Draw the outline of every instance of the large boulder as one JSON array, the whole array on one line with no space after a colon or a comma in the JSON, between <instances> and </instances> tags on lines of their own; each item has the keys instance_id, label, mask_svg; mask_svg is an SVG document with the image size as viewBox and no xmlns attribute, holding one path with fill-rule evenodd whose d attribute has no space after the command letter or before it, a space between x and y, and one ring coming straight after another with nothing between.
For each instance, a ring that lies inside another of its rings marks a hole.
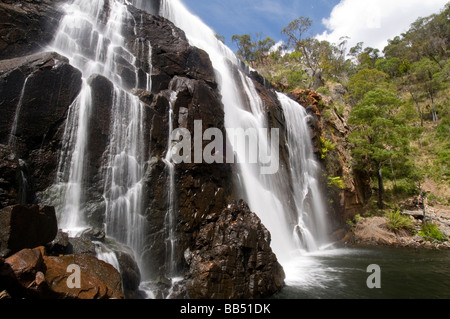
<instances>
[{"instance_id":1,"label":"large boulder","mask_svg":"<svg viewBox=\"0 0 450 319\"><path fill-rule=\"evenodd\" d=\"M262 224L259 218L249 210L248 206L245 202L241 201L231 205L221 213L208 217L206 225L202 227L192 250L186 251L185 257L190 267L187 277L187 288L189 297L199 299L205 298L230 299L255 299L268 297L276 293L283 287L285 274L270 246L271 239L269 231Z\"/></svg>"},{"instance_id":2,"label":"large boulder","mask_svg":"<svg viewBox=\"0 0 450 319\"><path fill-rule=\"evenodd\" d=\"M57 236L57 223L55 211L53 207L40 207L36 205L15 205L0 210L0 256L8 256L26 248L32 248L44 245L52 241Z\"/></svg>"},{"instance_id":3,"label":"large boulder","mask_svg":"<svg viewBox=\"0 0 450 319\"><path fill-rule=\"evenodd\" d=\"M60 299L123 299L122 284L121 278L119 273L113 266L94 257L89 255L69 255L61 257L44 257L45 266L46 266L45 278L46 282L51 289L50 297ZM66 270L72 265L80 266L80 277L81 281L79 287L72 288L68 287L67 282L72 274Z\"/></svg>"},{"instance_id":4,"label":"large boulder","mask_svg":"<svg viewBox=\"0 0 450 319\"><path fill-rule=\"evenodd\" d=\"M45 256L45 247L39 247L34 249L25 249L6 259L0 270L0 286L7 289L13 298L63 299L123 299L120 274L114 267L90 255L70 255L58 257L51 257ZM77 283L76 276L79 276L79 285L72 285Z\"/></svg>"}]
</instances>

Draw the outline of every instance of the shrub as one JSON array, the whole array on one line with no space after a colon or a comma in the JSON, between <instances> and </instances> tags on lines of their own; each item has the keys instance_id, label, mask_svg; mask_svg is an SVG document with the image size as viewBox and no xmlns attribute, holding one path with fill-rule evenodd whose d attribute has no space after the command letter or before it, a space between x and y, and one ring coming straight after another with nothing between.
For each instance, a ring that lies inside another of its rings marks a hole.
<instances>
[{"instance_id":1,"label":"shrub","mask_svg":"<svg viewBox=\"0 0 450 319\"><path fill-rule=\"evenodd\" d=\"M386 214L387 222L387 226L390 230L395 232L400 230L403 229L410 231L414 230L414 222L407 216L402 215L399 210L396 210L396 211Z\"/></svg>"},{"instance_id":2,"label":"shrub","mask_svg":"<svg viewBox=\"0 0 450 319\"><path fill-rule=\"evenodd\" d=\"M425 238L432 239L440 241L446 241L447 237L444 235L436 224L431 222L428 222L423 224L421 231L419 231L419 235Z\"/></svg>"}]
</instances>

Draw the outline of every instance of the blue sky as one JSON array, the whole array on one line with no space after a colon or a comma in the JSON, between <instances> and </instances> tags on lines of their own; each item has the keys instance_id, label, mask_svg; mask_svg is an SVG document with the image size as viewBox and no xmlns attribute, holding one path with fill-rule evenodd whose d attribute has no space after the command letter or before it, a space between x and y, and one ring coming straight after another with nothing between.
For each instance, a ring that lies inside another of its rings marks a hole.
<instances>
[{"instance_id":1,"label":"blue sky","mask_svg":"<svg viewBox=\"0 0 450 319\"><path fill-rule=\"evenodd\" d=\"M321 33L325 31L325 27L322 23L322 19L329 17L332 10L341 0L319 0L315 1L301 0L209 0L182 0L188 9L199 17L220 35L225 36L227 46L231 46L231 39L234 34L250 34L253 36L257 33L261 33L265 36L269 36L277 42L282 39L281 30L292 21L301 16L308 17L313 20L313 25L311 30L312 34Z\"/></svg>"},{"instance_id":2,"label":"blue sky","mask_svg":"<svg viewBox=\"0 0 450 319\"><path fill-rule=\"evenodd\" d=\"M360 42L364 42L366 46L376 47L382 50L389 40L407 30L411 23L418 18L439 12L449 0L308 0L182 0L188 9L200 18L220 35L225 36L226 44L233 49L231 38L234 34L252 34L261 33L265 36L269 36L277 42L283 39L282 29L295 19L301 16L308 17L313 20L311 35L337 44L341 36L350 36L349 48Z\"/></svg>"}]
</instances>

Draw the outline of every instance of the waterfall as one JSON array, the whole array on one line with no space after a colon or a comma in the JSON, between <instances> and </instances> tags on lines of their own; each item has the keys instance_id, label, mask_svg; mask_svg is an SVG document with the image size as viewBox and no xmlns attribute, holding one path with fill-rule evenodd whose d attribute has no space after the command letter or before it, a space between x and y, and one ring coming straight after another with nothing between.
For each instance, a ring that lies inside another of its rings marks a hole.
<instances>
[{"instance_id":1,"label":"waterfall","mask_svg":"<svg viewBox=\"0 0 450 319\"><path fill-rule=\"evenodd\" d=\"M325 210L320 193L317 176L319 168L317 163L312 157L312 149L309 135L304 127L296 129L297 121L305 122L306 113L301 112L302 106L279 94L278 98L288 119L289 134L290 168L286 173L282 171L272 175L261 175L258 165L250 165L245 159L247 154L230 140L238 159L240 176L246 199L252 211L255 211L272 234L272 247L281 263L287 262L302 249L311 250L317 249L325 239L326 227ZM201 48L207 52L218 75L220 89L225 110L225 125L227 129L240 128L251 128L260 129L268 126L262 102L248 76L239 68L240 64L233 52L216 38L215 33L196 16L190 13L179 0L161 0L160 14L171 21L178 27L184 31L191 45ZM268 150L271 141L269 137L259 133L258 139ZM238 69L239 75L237 79L230 67L230 63ZM294 208L287 203L291 202L294 197ZM289 186L287 180L292 180L293 185ZM241 87L246 95L241 97ZM135 4L142 1L136 0Z\"/></svg>"},{"instance_id":2,"label":"waterfall","mask_svg":"<svg viewBox=\"0 0 450 319\"><path fill-rule=\"evenodd\" d=\"M58 204L59 226L63 229L69 232L72 236L76 236L87 227L84 216L84 206L83 208L84 194L83 179L84 179L87 138L87 124L89 120L91 101L91 90L84 80L80 94L73 103L70 108L64 134L63 143L65 146L61 152L59 163L57 188L63 201Z\"/></svg>"},{"instance_id":3,"label":"waterfall","mask_svg":"<svg viewBox=\"0 0 450 319\"><path fill-rule=\"evenodd\" d=\"M32 74L30 74L25 80L21 91L18 103L16 109L13 123L11 129L8 145L9 146L15 151L16 145L16 138L17 128L21 111L22 109L25 92L27 85L29 79Z\"/></svg>"},{"instance_id":4,"label":"waterfall","mask_svg":"<svg viewBox=\"0 0 450 319\"><path fill-rule=\"evenodd\" d=\"M168 270L166 274L168 278L173 278L176 274L175 256L176 242L177 241L175 232L176 218L175 177L175 165L172 158L172 142L173 120L174 116L173 109L177 99L177 93L172 90L169 102L169 120L168 118L169 126L167 148L165 157L163 160L166 165L168 173L167 205L168 209L165 218L166 248L166 264Z\"/></svg>"},{"instance_id":5,"label":"waterfall","mask_svg":"<svg viewBox=\"0 0 450 319\"><path fill-rule=\"evenodd\" d=\"M123 0L75 0L63 6L65 14L56 33L54 43L48 48L69 58L70 63L82 71L83 83L81 92L70 108L63 138L63 148L60 155L57 179L53 189L57 194L49 195L57 209L60 226L74 236L88 227L86 220L87 175L88 147L91 137L89 133L93 104L93 93L88 80L93 75L101 75L112 82L113 86L109 137L100 171L102 175L106 235L130 247L134 252L139 265L144 242L146 221L143 215L143 178L147 155L144 143L144 127L145 119L143 106L138 97L129 93L133 87L151 90L151 74L146 74L146 83L140 83L137 73L140 67L137 59L148 54L144 51L145 45L138 41L133 45L138 57L126 49L126 43L121 30L132 17L127 8L127 2ZM118 61L134 71L137 80L131 85L129 79L124 79L119 68ZM56 202L59 196L61 203Z\"/></svg>"},{"instance_id":6,"label":"waterfall","mask_svg":"<svg viewBox=\"0 0 450 319\"><path fill-rule=\"evenodd\" d=\"M283 94L277 93L285 115L288 132L288 141L287 145L289 150L290 172L292 177L294 197L298 223L294 230L294 236L298 236L299 241L305 244L300 248L305 248L309 251L314 251L329 242L328 235L326 212L319 185L320 167L314 156L310 132L308 125L308 116L305 109L297 103Z\"/></svg>"}]
</instances>

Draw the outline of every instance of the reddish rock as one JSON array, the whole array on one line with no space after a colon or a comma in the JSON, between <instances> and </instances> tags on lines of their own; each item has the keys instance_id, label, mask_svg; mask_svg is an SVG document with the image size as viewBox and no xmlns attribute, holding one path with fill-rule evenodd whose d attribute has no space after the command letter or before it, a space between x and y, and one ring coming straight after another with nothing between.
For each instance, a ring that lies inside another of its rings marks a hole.
<instances>
[{"instance_id":1,"label":"reddish rock","mask_svg":"<svg viewBox=\"0 0 450 319\"><path fill-rule=\"evenodd\" d=\"M123 299L122 286L121 278L119 272L111 265L97 259L96 257L88 255L70 255L59 257L51 257L45 256L45 247L39 247L34 249L25 249L6 259L0 269L0 285L4 288L15 298L52 299ZM73 288L68 284L73 282L71 276L75 274L70 267L76 265L80 270L79 274L80 286Z\"/></svg>"},{"instance_id":2,"label":"reddish rock","mask_svg":"<svg viewBox=\"0 0 450 319\"><path fill-rule=\"evenodd\" d=\"M52 241L57 236L57 221L54 207L40 207L36 205L15 205L0 210L0 256L8 256L26 248L32 248L44 245Z\"/></svg>"},{"instance_id":3,"label":"reddish rock","mask_svg":"<svg viewBox=\"0 0 450 319\"><path fill-rule=\"evenodd\" d=\"M44 257L44 261L46 268L45 276L46 282L50 289L50 297L60 299L123 299L122 284L119 272L111 265L97 259L96 257L88 255L70 255L61 257ZM80 288L69 288L67 282L73 273L67 272L69 265L75 265L80 267Z\"/></svg>"}]
</instances>

